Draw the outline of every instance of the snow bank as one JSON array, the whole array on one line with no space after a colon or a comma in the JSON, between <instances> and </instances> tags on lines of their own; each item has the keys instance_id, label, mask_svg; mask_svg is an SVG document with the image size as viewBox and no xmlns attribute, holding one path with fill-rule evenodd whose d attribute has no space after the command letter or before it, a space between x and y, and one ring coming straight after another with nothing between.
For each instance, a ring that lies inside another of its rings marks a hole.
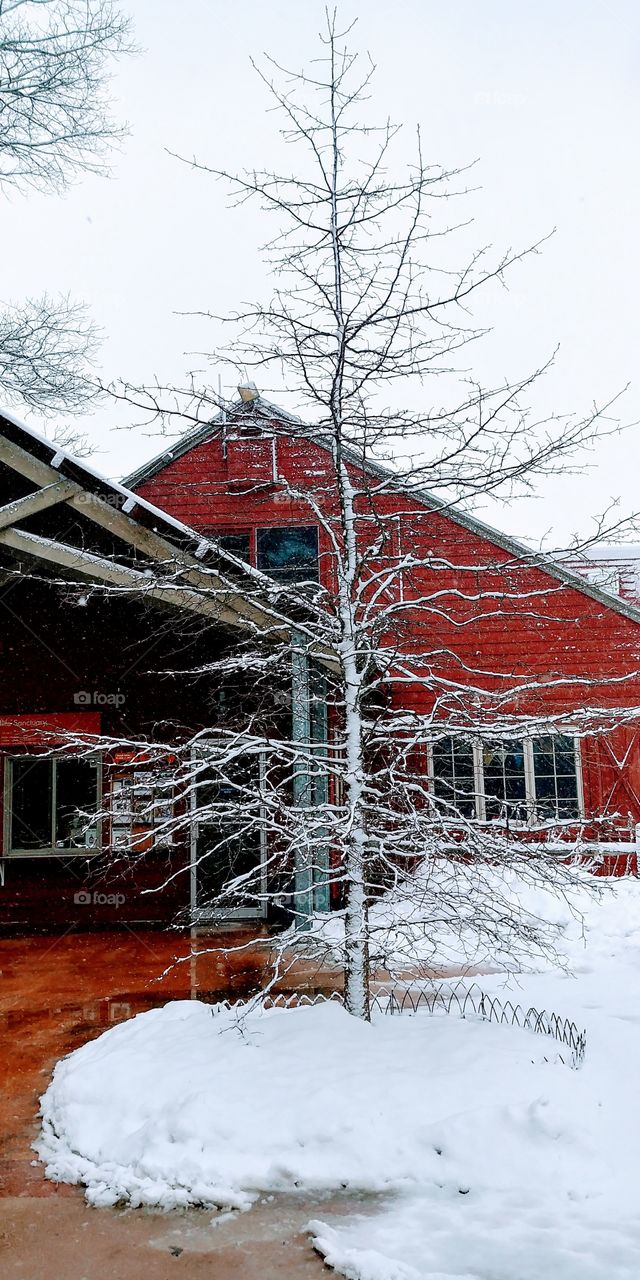
<instances>
[{"instance_id":1,"label":"snow bank","mask_svg":"<svg viewBox=\"0 0 640 1280\"><path fill-rule=\"evenodd\" d=\"M416 1192L406 1191L375 1216L350 1218L333 1225L317 1221L309 1224L317 1248L329 1264L351 1280L638 1280L640 1273L637 1154L640 1149L640 882L628 879L611 882L597 901L588 896L577 902L584 914L582 923L568 910L560 929L561 948L569 968L507 978L502 973L481 978L482 988L529 1005L560 1011L588 1028L587 1058L580 1072L542 1071L533 1065L527 1075L528 1103L513 1102L510 1085L503 1098L506 1110L488 1113L486 1167L478 1162L468 1133L455 1151L460 1182L468 1171L469 1195L460 1196L451 1180L435 1177ZM468 1071L465 1098L475 1114L477 1104L474 1067ZM457 1120L451 1114L443 1124L448 1144L455 1137ZM554 919L564 910L555 903Z\"/></svg>"},{"instance_id":2,"label":"snow bank","mask_svg":"<svg viewBox=\"0 0 640 1280\"><path fill-rule=\"evenodd\" d=\"M481 978L486 990L571 1017L588 1031L587 1061L577 1073L557 1062L554 1042L514 1028L445 1016L379 1017L370 1026L351 1018L335 1003L303 1009L233 1011L197 1002L176 1002L115 1027L59 1063L42 1102L43 1126L37 1148L52 1179L85 1184L90 1203L177 1206L202 1203L246 1209L260 1192L299 1189L389 1193L388 1207L379 1213L310 1224L316 1246L330 1264L353 1280L638 1280L640 1273L640 1220L637 1210L637 1153L640 1149L640 884L623 879L597 902L584 898L584 927L561 906L560 934L573 972L549 969L512 978L498 973Z\"/></svg>"},{"instance_id":3,"label":"snow bank","mask_svg":"<svg viewBox=\"0 0 640 1280\"><path fill-rule=\"evenodd\" d=\"M523 1125L540 1145L540 1177L551 1154L557 1163L559 1148L529 1110L530 1100L554 1078L561 1098L571 1089L569 1068L544 1064L543 1055L554 1052L549 1043L519 1030L446 1017L379 1017L371 1026L352 1018L336 1002L310 1008L238 1014L223 1008L187 1001L173 1003L117 1026L59 1063L42 1102L43 1134L38 1148L52 1179L85 1183L91 1204L129 1203L168 1206L202 1202L244 1207L257 1192L295 1188L376 1190L433 1180L464 1190L475 1179L505 1187L514 1175L530 1178L536 1162L522 1144ZM495 1133L500 1132L511 1166L505 1179L491 1155Z\"/></svg>"},{"instance_id":4,"label":"snow bank","mask_svg":"<svg viewBox=\"0 0 640 1280\"><path fill-rule=\"evenodd\" d=\"M640 1228L634 1214L605 1216L590 1202L525 1200L517 1191L507 1190L498 1198L481 1188L466 1198L463 1209L448 1192L433 1188L418 1196L398 1198L378 1216L351 1220L348 1225L335 1228L321 1222L308 1223L315 1247L328 1264L350 1280L637 1280L640 1273Z\"/></svg>"}]
</instances>

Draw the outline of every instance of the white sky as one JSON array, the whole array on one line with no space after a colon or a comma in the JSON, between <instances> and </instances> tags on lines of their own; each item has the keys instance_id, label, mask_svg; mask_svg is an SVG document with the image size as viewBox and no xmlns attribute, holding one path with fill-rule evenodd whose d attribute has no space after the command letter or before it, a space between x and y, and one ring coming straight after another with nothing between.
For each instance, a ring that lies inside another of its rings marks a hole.
<instances>
[{"instance_id":1,"label":"white sky","mask_svg":"<svg viewBox=\"0 0 640 1280\"><path fill-rule=\"evenodd\" d=\"M480 160L473 179L483 187L470 201L479 243L522 246L557 228L543 255L515 271L509 291L490 303L494 334L475 365L480 375L516 377L539 364L560 343L557 365L536 397L541 412L583 410L632 383L618 409L626 423L640 418L636 293L640 264L638 146L640 91L640 5L634 0L539 0L526 4L505 0L395 0L349 0L340 7L341 18L359 17L355 43L376 61L375 115L422 126L426 157L450 166ZM258 247L266 234L258 212L230 210L223 187L170 158L165 147L225 168L270 164L279 149L264 93L248 62L266 50L293 67L312 57L325 6L316 0L125 0L143 52L120 68L115 81L119 109L133 130L109 180L88 178L64 196L3 197L4 301L60 290L86 300L105 335L102 364L106 378L177 380L204 361L183 352L209 350L218 336L210 324L175 314L196 309L227 313L241 302L268 292ZM479 513L514 534L541 537L551 528L559 539L589 528L589 517L619 495L623 510L639 509L640 428L631 427L622 437L604 442L591 454L586 475L544 481L539 498ZM104 407L86 425L98 448L92 463L117 478L160 449L158 438L113 429L130 421L127 411Z\"/></svg>"}]
</instances>

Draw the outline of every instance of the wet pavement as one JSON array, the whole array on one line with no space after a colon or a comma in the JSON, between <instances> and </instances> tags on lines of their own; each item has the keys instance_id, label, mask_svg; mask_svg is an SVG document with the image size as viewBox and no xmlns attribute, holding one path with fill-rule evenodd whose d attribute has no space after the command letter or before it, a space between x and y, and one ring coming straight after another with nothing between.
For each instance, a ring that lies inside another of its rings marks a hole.
<instances>
[{"instance_id":1,"label":"wet pavement","mask_svg":"<svg viewBox=\"0 0 640 1280\"><path fill-rule=\"evenodd\" d=\"M247 997L275 980L273 944L264 930L244 928L212 935L124 930L119 932L35 937L0 941L0 1276L5 1280L133 1280L137 1277L221 1280L303 1280L329 1273L313 1250L304 1226L313 1217L372 1210L376 1198L276 1196L264 1198L247 1213L222 1217L207 1209L159 1214L141 1210L92 1209L85 1204L82 1188L48 1182L31 1146L38 1131L38 1101L58 1060L110 1026L171 999ZM277 990L326 992L340 988L340 973L288 956L279 960Z\"/></svg>"},{"instance_id":2,"label":"wet pavement","mask_svg":"<svg viewBox=\"0 0 640 1280\"><path fill-rule=\"evenodd\" d=\"M0 1199L0 1272L5 1280L236 1280L315 1280L330 1273L312 1247L306 1226L311 1218L331 1218L346 1212L368 1212L376 1203L349 1198L269 1197L245 1213L216 1218L211 1210L192 1210L159 1215L141 1210L121 1211L89 1208L78 1194L74 1198Z\"/></svg>"},{"instance_id":3,"label":"wet pavement","mask_svg":"<svg viewBox=\"0 0 640 1280\"><path fill-rule=\"evenodd\" d=\"M229 954L213 949L214 941L185 935L125 931L121 933L83 934L4 940L0 942L0 1196L66 1194L47 1181L30 1148L37 1131L38 1098L46 1088L56 1061L115 1023L170 1000L247 994L256 989L269 962L263 940L250 935L223 942L240 948Z\"/></svg>"},{"instance_id":4,"label":"wet pavement","mask_svg":"<svg viewBox=\"0 0 640 1280\"><path fill-rule=\"evenodd\" d=\"M295 1279L328 1274L302 1229L321 1207L317 1201L280 1198L261 1202L248 1213L221 1220L205 1209L160 1215L140 1210L96 1210L85 1205L82 1188L49 1182L30 1145L38 1133L38 1098L45 1091L56 1061L113 1024L171 999L242 997L253 993L272 972L268 939L246 932L214 938L199 935L125 931L105 934L72 934L0 941L0 1275L7 1280L121 1280L205 1277L209 1280L244 1277L248 1280ZM319 976L311 970L296 977L314 988ZM344 1201L328 1202L322 1212L345 1211Z\"/></svg>"}]
</instances>

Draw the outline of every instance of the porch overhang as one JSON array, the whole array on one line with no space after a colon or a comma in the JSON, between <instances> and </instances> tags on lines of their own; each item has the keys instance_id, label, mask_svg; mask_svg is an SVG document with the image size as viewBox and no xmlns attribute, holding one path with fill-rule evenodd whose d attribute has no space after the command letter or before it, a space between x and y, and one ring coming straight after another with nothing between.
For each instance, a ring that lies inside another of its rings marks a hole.
<instances>
[{"instance_id":1,"label":"porch overhang","mask_svg":"<svg viewBox=\"0 0 640 1280\"><path fill-rule=\"evenodd\" d=\"M105 589L116 589L219 622L231 628L272 638L274 642L291 642L293 625L304 637L309 654L329 670L338 671L337 656L325 645L319 644L302 617L294 622L268 600L274 586L268 579L220 548L214 540L205 538L120 485L110 481L65 450L60 449L4 410L0 415L0 462L29 489L0 506L0 555L9 568L27 558L50 572L52 567L81 582L92 582ZM116 552L105 557L81 538L81 546L70 541L67 534L52 538L38 528L38 517L57 507L72 512L87 529L115 539Z\"/></svg>"}]
</instances>

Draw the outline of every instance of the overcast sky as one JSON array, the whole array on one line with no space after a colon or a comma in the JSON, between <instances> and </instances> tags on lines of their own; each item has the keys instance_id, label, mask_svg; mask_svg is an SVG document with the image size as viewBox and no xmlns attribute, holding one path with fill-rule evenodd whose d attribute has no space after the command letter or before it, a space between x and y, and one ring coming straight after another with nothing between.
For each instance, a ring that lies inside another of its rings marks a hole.
<instances>
[{"instance_id":1,"label":"overcast sky","mask_svg":"<svg viewBox=\"0 0 640 1280\"><path fill-rule=\"evenodd\" d=\"M494 334L485 352L476 352L480 375L516 377L539 364L560 344L556 367L537 394L540 411L582 411L631 384L618 409L625 422L640 420L639 341L636 295L640 267L638 134L640 118L640 6L636 0L541 0L525 4L504 0L359 0L339 6L344 19L359 18L353 41L376 61L375 108L411 128L421 123L426 157L452 167L478 159L474 179L482 188L469 201L480 244L524 245L557 228L544 253L516 271L509 290L489 304ZM312 58L325 6L310 0L123 0L134 19L141 53L121 66L114 83L118 109L132 129L110 179L86 179L64 196L3 197L4 301L60 290L86 300L105 336L101 365L107 378L176 380L205 361L183 353L208 350L219 336L206 325L175 313L210 309L223 313L267 291L259 247L265 231L258 212L231 211L222 186L170 158L167 148L230 169L270 162L274 155L275 122L248 59L266 50L294 67ZM514 534L541 538L549 528L561 539L588 527L588 518L618 495L625 510L640 509L640 426L597 447L585 475L544 482L539 498L480 513ZM159 450L159 439L115 429L129 417L106 406L86 424L98 448L93 463L116 479Z\"/></svg>"}]
</instances>

